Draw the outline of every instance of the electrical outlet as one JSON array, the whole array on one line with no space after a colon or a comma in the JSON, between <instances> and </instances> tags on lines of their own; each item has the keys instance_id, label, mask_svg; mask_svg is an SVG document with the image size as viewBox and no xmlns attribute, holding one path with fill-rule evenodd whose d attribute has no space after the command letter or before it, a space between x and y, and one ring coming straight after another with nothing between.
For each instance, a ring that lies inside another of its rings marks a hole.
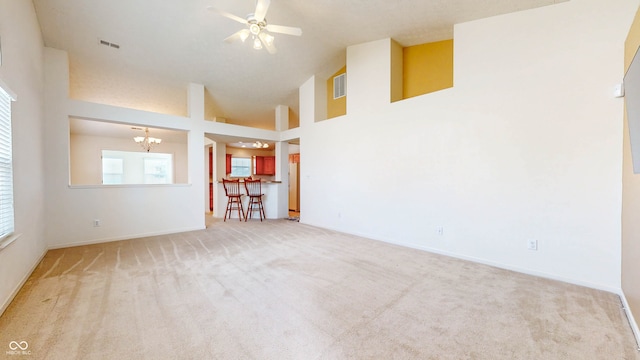
<instances>
[{"instance_id":1,"label":"electrical outlet","mask_svg":"<svg viewBox=\"0 0 640 360\"><path fill-rule=\"evenodd\" d=\"M101 223L100 219L94 219L93 224L94 227L100 227Z\"/></svg>"},{"instance_id":2,"label":"electrical outlet","mask_svg":"<svg viewBox=\"0 0 640 360\"><path fill-rule=\"evenodd\" d=\"M443 235L443 227L441 226L437 226L436 229L437 234L441 236Z\"/></svg>"},{"instance_id":3,"label":"electrical outlet","mask_svg":"<svg viewBox=\"0 0 640 360\"><path fill-rule=\"evenodd\" d=\"M534 251L538 250L538 244L537 240L533 239L529 239L527 242L527 246L528 250L534 250Z\"/></svg>"}]
</instances>

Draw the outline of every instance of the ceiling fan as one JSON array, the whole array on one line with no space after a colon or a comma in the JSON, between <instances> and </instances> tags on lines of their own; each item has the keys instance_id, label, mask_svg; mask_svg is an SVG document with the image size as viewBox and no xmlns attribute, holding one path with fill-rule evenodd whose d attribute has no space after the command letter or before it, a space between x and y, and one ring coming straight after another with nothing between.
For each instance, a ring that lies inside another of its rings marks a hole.
<instances>
[{"instance_id":1,"label":"ceiling fan","mask_svg":"<svg viewBox=\"0 0 640 360\"><path fill-rule=\"evenodd\" d=\"M230 43L239 39L243 42L250 37L252 38L253 48L257 50L261 49L265 47L269 53L273 54L277 51L274 45L274 37L271 33L280 33L289 35L302 36L302 30L296 27L268 24L265 17L271 0L257 0L255 12L247 15L246 18L242 18L211 6L207 7L207 9L218 14L238 22L246 25L248 27L238 31L225 39L225 42Z\"/></svg>"}]
</instances>

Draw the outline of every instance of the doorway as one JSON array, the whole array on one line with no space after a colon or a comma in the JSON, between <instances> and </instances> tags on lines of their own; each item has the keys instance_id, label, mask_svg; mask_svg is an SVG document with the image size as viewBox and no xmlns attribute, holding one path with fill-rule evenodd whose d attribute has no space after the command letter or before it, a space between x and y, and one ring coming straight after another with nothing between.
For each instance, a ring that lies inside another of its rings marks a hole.
<instances>
[{"instance_id":1,"label":"doorway","mask_svg":"<svg viewBox=\"0 0 640 360\"><path fill-rule=\"evenodd\" d=\"M298 144L289 143L289 148L289 198L289 219L294 220L299 220L300 216L300 148Z\"/></svg>"}]
</instances>

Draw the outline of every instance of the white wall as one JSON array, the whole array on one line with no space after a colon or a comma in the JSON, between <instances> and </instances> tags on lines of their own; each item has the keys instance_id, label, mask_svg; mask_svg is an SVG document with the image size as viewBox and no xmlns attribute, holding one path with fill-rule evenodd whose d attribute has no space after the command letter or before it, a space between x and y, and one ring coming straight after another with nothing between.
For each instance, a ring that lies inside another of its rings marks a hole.
<instances>
[{"instance_id":1,"label":"white wall","mask_svg":"<svg viewBox=\"0 0 640 360\"><path fill-rule=\"evenodd\" d=\"M153 113L98 104L68 100L69 76L67 53L46 47L45 52L46 90L45 108L47 116L46 127L47 172L46 191L48 195L46 207L47 244L52 248L192 230L204 228L204 210L202 204L205 197L204 154L204 132L200 124L204 122L202 116L190 118ZM189 173L188 184L178 185L129 186L105 187L101 186L69 187L69 120L70 116L87 119L127 123L136 123L142 126L158 126L163 128L189 131L187 154ZM101 227L92 226L95 219L100 219ZM200 106L204 109L203 100L200 96Z\"/></svg>"},{"instance_id":2,"label":"white wall","mask_svg":"<svg viewBox=\"0 0 640 360\"><path fill-rule=\"evenodd\" d=\"M46 175L43 171L44 152L43 147L43 65L42 40L34 9L31 1L0 0L0 36L2 43L2 64L0 68L0 80L12 89L19 99L12 106L12 117L13 137L15 230L20 236L16 241L0 252L0 314L2 313L21 285L26 279L45 251L44 228L44 194L43 185Z\"/></svg>"},{"instance_id":3,"label":"white wall","mask_svg":"<svg viewBox=\"0 0 640 360\"><path fill-rule=\"evenodd\" d=\"M204 120L204 86L190 83L185 92L188 117L144 111L135 106L127 108L69 98L69 61L66 52L45 47L45 111L47 115L45 144L48 157L46 164L46 191L49 196L45 205L47 233L47 243L50 248L55 248L201 229L205 226L204 216L208 208L208 177L205 156L205 134L279 141L279 133L269 130L249 128L230 124L212 122ZM187 183L174 185L88 186L69 186L69 170L70 146L69 117L161 128L188 132L187 158L188 170ZM117 84L103 85L91 93L95 96L110 99L110 93L117 92L120 99L139 88L127 86L120 88ZM221 192L216 189L214 203L221 204L227 198L221 199ZM218 145L216 145L216 167L224 162L219 162ZM215 211L213 216L223 216L224 212ZM99 228L93 226L96 219L102 224ZM275 197L280 191L278 186L272 193ZM149 96L157 96L157 92L151 92ZM158 103L157 98L148 103Z\"/></svg>"},{"instance_id":4,"label":"white wall","mask_svg":"<svg viewBox=\"0 0 640 360\"><path fill-rule=\"evenodd\" d=\"M622 216L622 289L624 293L625 308L636 335L636 339L640 339L640 330L638 326L640 319L640 282L637 277L640 272L640 220L640 174L634 174L633 159L628 114L625 114L624 131L623 168L623 193ZM640 46L640 9L638 9L632 26L625 42L625 69L629 69L633 62L635 66L640 65L640 57L635 57ZM630 106L637 106L638 99L627 95L625 101L627 112ZM629 78L633 72L627 72L624 78ZM626 81L624 86L628 89L628 85Z\"/></svg>"},{"instance_id":5,"label":"white wall","mask_svg":"<svg viewBox=\"0 0 640 360\"><path fill-rule=\"evenodd\" d=\"M565 3L458 25L455 29L455 88L390 104L379 99L368 107L353 108L367 94L389 94L378 86L388 84L389 73L384 71L389 54L387 40L355 46L348 51L349 77L347 116L315 123L307 117L313 112L314 77L301 87L301 152L305 154L301 177L302 222L554 278L613 291L620 290L622 100L613 97L613 85L622 81L623 43L639 1L635 0L575 0ZM539 251L526 250L528 239L537 239ZM443 227L443 235L438 234L437 227Z\"/></svg>"}]
</instances>

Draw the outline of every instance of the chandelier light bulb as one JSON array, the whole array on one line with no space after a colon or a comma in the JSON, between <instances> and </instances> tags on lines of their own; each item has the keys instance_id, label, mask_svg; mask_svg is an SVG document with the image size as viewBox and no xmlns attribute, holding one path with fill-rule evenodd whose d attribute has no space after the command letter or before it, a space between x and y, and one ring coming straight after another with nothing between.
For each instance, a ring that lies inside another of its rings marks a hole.
<instances>
[{"instance_id":1,"label":"chandelier light bulb","mask_svg":"<svg viewBox=\"0 0 640 360\"><path fill-rule=\"evenodd\" d=\"M160 144L162 140L158 138L150 137L149 136L149 132L148 128L145 128L145 135L144 137L140 136L137 136L133 138L136 143L140 144L142 148L148 152L150 151L153 146Z\"/></svg>"}]
</instances>

